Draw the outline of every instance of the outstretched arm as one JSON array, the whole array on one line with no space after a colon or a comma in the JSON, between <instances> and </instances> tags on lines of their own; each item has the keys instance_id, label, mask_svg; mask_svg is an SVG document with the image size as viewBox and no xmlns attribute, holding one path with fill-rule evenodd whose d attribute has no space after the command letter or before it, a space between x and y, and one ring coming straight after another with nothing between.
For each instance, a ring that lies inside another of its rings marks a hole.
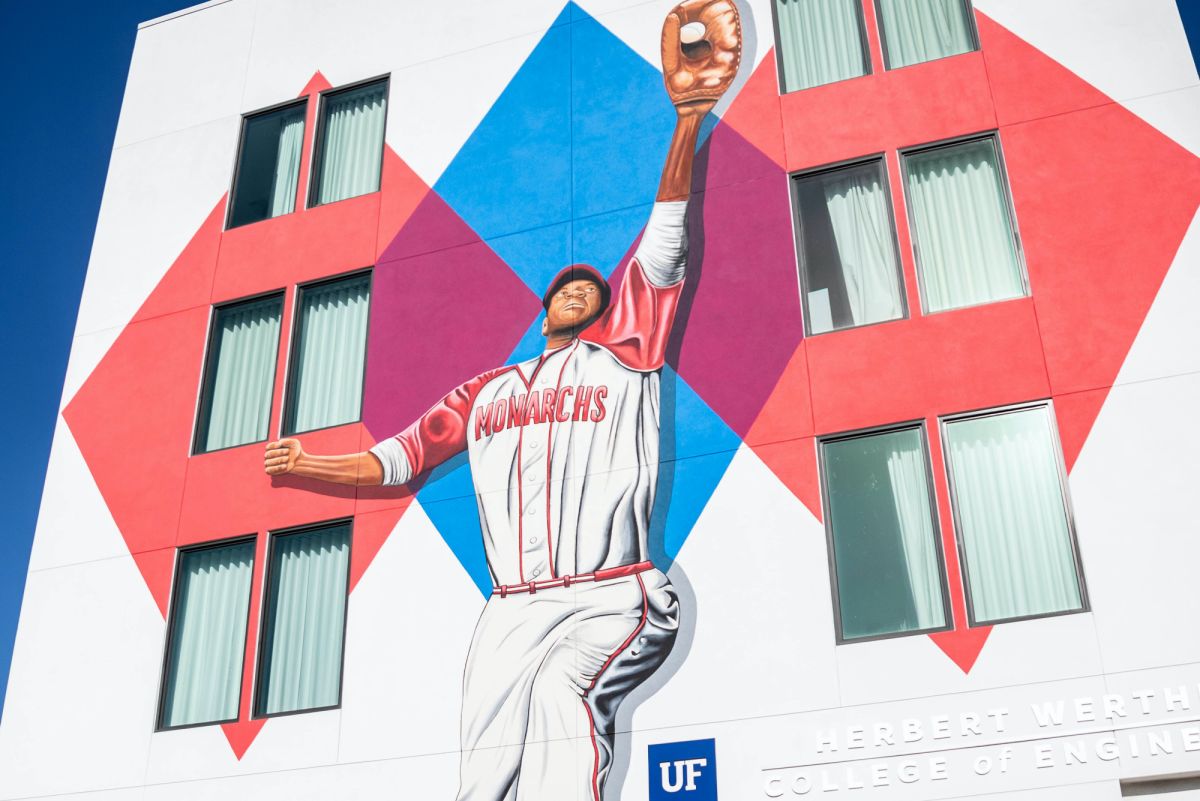
<instances>
[{"instance_id":1,"label":"outstretched arm","mask_svg":"<svg viewBox=\"0 0 1200 801\"><path fill-rule=\"evenodd\" d=\"M703 119L730 86L738 70L741 54L740 18L732 0L686 0L671 11L665 20L662 35L662 60L665 86L677 113L677 122L657 194L657 201L685 201L690 194L695 147Z\"/></svg>"},{"instance_id":2,"label":"outstretched arm","mask_svg":"<svg viewBox=\"0 0 1200 801\"><path fill-rule=\"evenodd\" d=\"M369 452L340 455L315 455L304 452L299 439L287 438L268 443L264 459L265 472L269 475L291 474L323 481L354 486L377 486L383 483L383 469L378 457Z\"/></svg>"}]
</instances>

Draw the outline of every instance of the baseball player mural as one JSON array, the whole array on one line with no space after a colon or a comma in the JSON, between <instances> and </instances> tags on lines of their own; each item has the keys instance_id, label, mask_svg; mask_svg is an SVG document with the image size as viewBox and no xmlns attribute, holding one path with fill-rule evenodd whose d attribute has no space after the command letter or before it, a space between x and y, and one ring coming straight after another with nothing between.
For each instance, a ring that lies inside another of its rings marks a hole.
<instances>
[{"instance_id":1,"label":"baseball player mural","mask_svg":"<svg viewBox=\"0 0 1200 801\"><path fill-rule=\"evenodd\" d=\"M544 353L535 359L491 370L455 388L407 429L362 453L330 456L308 454L295 438L267 444L265 471L358 486L403 484L466 450L474 482L485 550L494 589L479 619L464 670L460 801L555 801L578 798L600 799L613 756L615 715L621 701L665 660L674 642L681 610L668 578L649 561L648 532L658 473L660 373L684 279L687 248L685 224L697 140L703 118L732 83L741 59L740 19L732 0L687 0L668 13L662 32L662 63L666 88L678 116L649 223L619 287L613 290L600 272L582 263L563 268L545 290Z\"/></svg>"}]
</instances>

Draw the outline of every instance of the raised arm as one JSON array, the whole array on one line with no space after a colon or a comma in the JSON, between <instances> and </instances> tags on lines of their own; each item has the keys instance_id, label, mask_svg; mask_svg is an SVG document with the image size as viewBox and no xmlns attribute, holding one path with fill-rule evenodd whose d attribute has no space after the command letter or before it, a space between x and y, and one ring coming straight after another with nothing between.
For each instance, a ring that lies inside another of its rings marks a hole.
<instances>
[{"instance_id":1,"label":"raised arm","mask_svg":"<svg viewBox=\"0 0 1200 801\"><path fill-rule=\"evenodd\" d=\"M703 119L733 82L740 64L741 50L740 18L732 0L687 0L674 8L666 17L662 34L662 62L665 86L677 113L676 126L660 182L657 198L660 202L685 201L690 195L695 148Z\"/></svg>"}]
</instances>

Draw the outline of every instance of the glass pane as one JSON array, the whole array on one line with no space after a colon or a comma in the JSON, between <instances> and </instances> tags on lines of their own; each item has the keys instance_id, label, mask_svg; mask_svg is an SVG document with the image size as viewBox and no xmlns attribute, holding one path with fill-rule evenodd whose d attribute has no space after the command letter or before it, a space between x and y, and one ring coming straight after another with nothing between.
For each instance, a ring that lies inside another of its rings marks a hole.
<instances>
[{"instance_id":1,"label":"glass pane","mask_svg":"<svg viewBox=\"0 0 1200 801\"><path fill-rule=\"evenodd\" d=\"M342 660L342 647L348 574L350 529L349 524L277 537L274 542L270 570L271 579L263 638L264 643L257 708L258 715L327 707L339 704Z\"/></svg>"},{"instance_id":2,"label":"glass pane","mask_svg":"<svg viewBox=\"0 0 1200 801\"><path fill-rule=\"evenodd\" d=\"M888 68L895 68L971 51L973 44L969 18L970 11L965 0L878 0Z\"/></svg>"},{"instance_id":3,"label":"glass pane","mask_svg":"<svg viewBox=\"0 0 1200 801\"><path fill-rule=\"evenodd\" d=\"M370 275L364 275L303 289L294 373L289 396L288 431L294 433L353 422L360 418L370 292Z\"/></svg>"},{"instance_id":4,"label":"glass pane","mask_svg":"<svg viewBox=\"0 0 1200 801\"><path fill-rule=\"evenodd\" d=\"M1081 609L1082 603L1059 469L1061 456L1053 439L1048 407L948 422L945 429L956 512L968 575L968 586L975 620L980 622Z\"/></svg>"},{"instance_id":5,"label":"glass pane","mask_svg":"<svg viewBox=\"0 0 1200 801\"><path fill-rule=\"evenodd\" d=\"M327 203L377 191L379 184L386 113L386 81L327 96L323 106L322 142L318 168L319 179L316 203Z\"/></svg>"},{"instance_id":6,"label":"glass pane","mask_svg":"<svg viewBox=\"0 0 1200 801\"><path fill-rule=\"evenodd\" d=\"M850 639L940 628L946 624L943 590L926 467L926 451L921 431L915 428L825 443L822 448L843 639Z\"/></svg>"},{"instance_id":7,"label":"glass pane","mask_svg":"<svg viewBox=\"0 0 1200 801\"><path fill-rule=\"evenodd\" d=\"M184 552L180 561L168 656L168 664L162 713L162 726L169 727L237 719L255 546L253 540L228 546Z\"/></svg>"},{"instance_id":8,"label":"glass pane","mask_svg":"<svg viewBox=\"0 0 1200 801\"><path fill-rule=\"evenodd\" d=\"M810 334L904 317L904 309L887 192L881 177L882 162L875 162L797 179L797 209L800 216L802 259L806 290L806 305Z\"/></svg>"},{"instance_id":9,"label":"glass pane","mask_svg":"<svg viewBox=\"0 0 1200 801\"><path fill-rule=\"evenodd\" d=\"M917 251L917 264L926 310L933 312L1021 296L1025 291L1007 200L999 172L995 143L989 138L905 156L913 226Z\"/></svg>"},{"instance_id":10,"label":"glass pane","mask_svg":"<svg viewBox=\"0 0 1200 801\"><path fill-rule=\"evenodd\" d=\"M785 93L864 75L869 71L862 34L861 15L861 0L775 0L784 88Z\"/></svg>"},{"instance_id":11,"label":"glass pane","mask_svg":"<svg viewBox=\"0 0 1200 801\"><path fill-rule=\"evenodd\" d=\"M304 135L305 105L300 104L248 118L244 121L243 137L235 181L229 227L234 227L294 212Z\"/></svg>"},{"instance_id":12,"label":"glass pane","mask_svg":"<svg viewBox=\"0 0 1200 801\"><path fill-rule=\"evenodd\" d=\"M203 452L266 440L272 398L282 305L282 297L276 297L220 308L215 315L214 332L206 374L197 451Z\"/></svg>"}]
</instances>

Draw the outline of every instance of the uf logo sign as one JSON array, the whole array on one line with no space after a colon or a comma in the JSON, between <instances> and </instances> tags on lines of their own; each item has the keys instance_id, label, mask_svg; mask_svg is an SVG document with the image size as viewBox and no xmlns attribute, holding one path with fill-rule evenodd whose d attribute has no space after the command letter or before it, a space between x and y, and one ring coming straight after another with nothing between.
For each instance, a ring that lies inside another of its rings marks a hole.
<instances>
[{"instance_id":1,"label":"uf logo sign","mask_svg":"<svg viewBox=\"0 0 1200 801\"><path fill-rule=\"evenodd\" d=\"M681 742L649 745L649 801L717 801L715 739Z\"/></svg>"}]
</instances>

